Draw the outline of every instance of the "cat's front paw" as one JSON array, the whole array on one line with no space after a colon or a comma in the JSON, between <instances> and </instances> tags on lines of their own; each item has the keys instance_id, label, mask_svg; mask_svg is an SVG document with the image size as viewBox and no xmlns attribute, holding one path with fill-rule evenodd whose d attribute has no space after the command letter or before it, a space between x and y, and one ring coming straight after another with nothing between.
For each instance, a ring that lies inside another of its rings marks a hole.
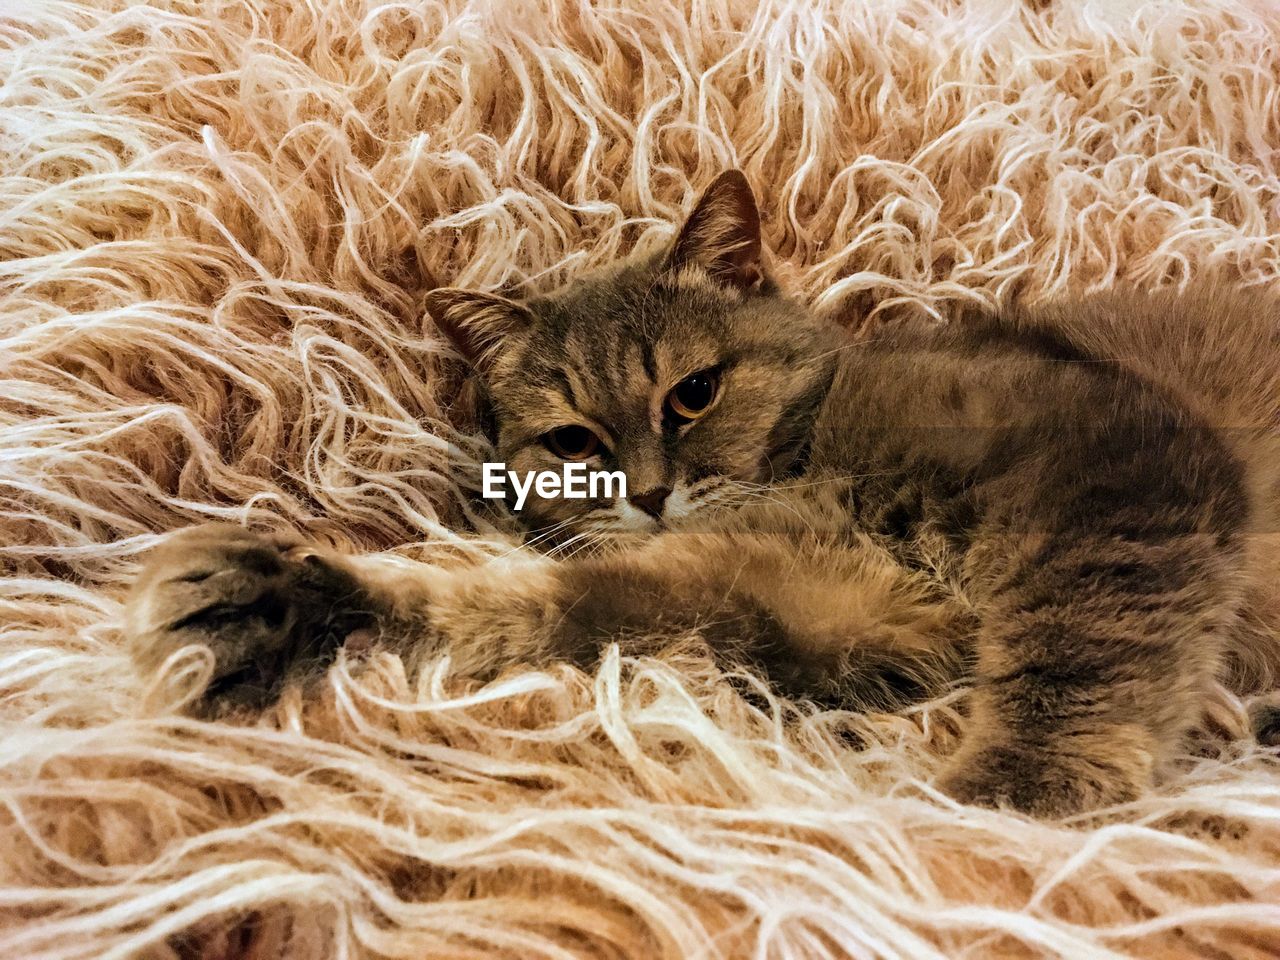
<instances>
[{"instance_id":1,"label":"cat's front paw","mask_svg":"<svg viewBox=\"0 0 1280 960\"><path fill-rule=\"evenodd\" d=\"M1011 744L981 745L961 749L936 783L940 790L962 803L993 807L1006 807L1043 819L1061 818L1136 799L1149 786L1153 762L1151 753L1123 738L1090 743L1085 750L1078 749L1085 744L1058 745Z\"/></svg>"},{"instance_id":2,"label":"cat's front paw","mask_svg":"<svg viewBox=\"0 0 1280 960\"><path fill-rule=\"evenodd\" d=\"M275 699L286 682L318 674L349 633L373 625L374 615L351 565L341 556L287 537L260 534L224 523L189 528L166 539L153 553L133 589L126 610L125 629L135 662L146 672L154 671L175 649L196 643L210 648L216 661L213 676L198 709L211 716L239 707L259 709Z\"/></svg>"}]
</instances>

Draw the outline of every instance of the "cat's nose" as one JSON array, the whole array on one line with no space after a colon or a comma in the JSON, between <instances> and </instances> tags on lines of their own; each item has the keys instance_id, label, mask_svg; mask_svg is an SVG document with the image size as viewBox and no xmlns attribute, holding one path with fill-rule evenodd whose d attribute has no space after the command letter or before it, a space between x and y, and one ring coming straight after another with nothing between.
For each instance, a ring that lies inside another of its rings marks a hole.
<instances>
[{"instance_id":1,"label":"cat's nose","mask_svg":"<svg viewBox=\"0 0 1280 960\"><path fill-rule=\"evenodd\" d=\"M663 513L665 503L672 491L670 487L655 487L643 493L628 496L628 501L638 508L656 518L660 519Z\"/></svg>"}]
</instances>

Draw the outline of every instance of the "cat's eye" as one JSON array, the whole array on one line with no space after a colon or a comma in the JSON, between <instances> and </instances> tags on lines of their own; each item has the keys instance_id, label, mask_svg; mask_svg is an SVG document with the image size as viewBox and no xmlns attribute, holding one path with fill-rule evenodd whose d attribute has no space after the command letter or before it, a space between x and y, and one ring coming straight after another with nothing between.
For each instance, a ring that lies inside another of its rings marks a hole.
<instances>
[{"instance_id":1,"label":"cat's eye","mask_svg":"<svg viewBox=\"0 0 1280 960\"><path fill-rule=\"evenodd\" d=\"M688 423L699 419L709 412L717 396L719 384L716 372L708 370L693 374L676 384L666 397L665 406L668 417L678 423Z\"/></svg>"},{"instance_id":2,"label":"cat's eye","mask_svg":"<svg viewBox=\"0 0 1280 960\"><path fill-rule=\"evenodd\" d=\"M579 425L571 425L558 428L545 434L543 440L548 449L557 456L569 461L584 461L593 455L599 448L600 442L596 434L587 428Z\"/></svg>"}]
</instances>

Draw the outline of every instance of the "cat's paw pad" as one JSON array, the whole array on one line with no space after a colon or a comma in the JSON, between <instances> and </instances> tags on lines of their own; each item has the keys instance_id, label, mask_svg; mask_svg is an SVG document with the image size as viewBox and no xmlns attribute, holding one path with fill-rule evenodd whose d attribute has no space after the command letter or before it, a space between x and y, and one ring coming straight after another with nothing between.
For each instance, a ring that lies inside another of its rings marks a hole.
<instances>
[{"instance_id":1,"label":"cat's paw pad","mask_svg":"<svg viewBox=\"0 0 1280 960\"><path fill-rule=\"evenodd\" d=\"M941 791L964 804L992 807L1006 807L1035 817L1048 819L1070 816L1138 798L1150 780L1151 755L1136 755L1123 747L1086 756L1015 744L983 747L960 751L936 783Z\"/></svg>"},{"instance_id":2,"label":"cat's paw pad","mask_svg":"<svg viewBox=\"0 0 1280 960\"><path fill-rule=\"evenodd\" d=\"M216 714L235 706L261 708L277 696L285 681L316 672L328 661L347 634L370 625L373 616L363 601L358 581L341 557L289 538L255 533L236 526L219 524L190 528L168 538L154 551L133 590L126 613L126 630L135 660L144 671L152 671L178 648L197 643L211 649L215 663L213 678L199 706L203 713Z\"/></svg>"}]
</instances>

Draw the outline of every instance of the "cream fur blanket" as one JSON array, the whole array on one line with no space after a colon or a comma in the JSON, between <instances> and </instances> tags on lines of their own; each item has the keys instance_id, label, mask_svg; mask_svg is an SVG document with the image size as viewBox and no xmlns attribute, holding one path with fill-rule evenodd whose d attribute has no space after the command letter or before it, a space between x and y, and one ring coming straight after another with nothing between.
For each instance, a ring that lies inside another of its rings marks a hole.
<instances>
[{"instance_id":1,"label":"cream fur blanket","mask_svg":"<svg viewBox=\"0 0 1280 960\"><path fill-rule=\"evenodd\" d=\"M234 957L794 958L1275 957L1280 950L1280 769L1242 735L1241 704L1224 697L1203 747L1153 796L1085 822L1049 824L948 804L927 786L954 737L954 702L898 717L751 709L697 660L629 661L610 654L594 676L563 669L518 673L480 690L448 679L446 664L410 685L396 658L339 662L318 705L291 699L257 725L194 723L176 709L209 665L193 650L152 683L135 677L119 651L118 603L142 552L163 532L212 517L302 529L357 549L479 556L503 548L461 538L469 523L447 468L478 456L476 443L445 425L454 386L418 304L433 284L549 283L668 233L667 223L720 168L741 165L765 200L768 237L797 293L848 322L910 304L946 316L961 302L1049 295L1113 282L1176 283L1211 264L1251 284L1280 282L1280 16L1268 0L1161 4L922 0L473 0L85 0L5 0L0 10L0 956L7 958Z\"/></svg>"}]
</instances>

